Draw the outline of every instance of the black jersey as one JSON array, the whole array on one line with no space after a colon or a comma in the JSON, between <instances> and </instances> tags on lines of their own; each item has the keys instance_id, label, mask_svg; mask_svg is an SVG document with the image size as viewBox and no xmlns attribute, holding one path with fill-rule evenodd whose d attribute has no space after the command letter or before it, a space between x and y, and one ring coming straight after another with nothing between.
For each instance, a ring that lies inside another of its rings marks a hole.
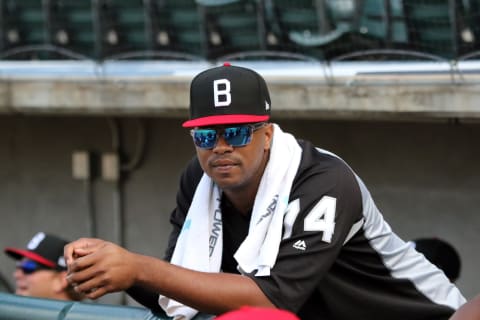
<instances>
[{"instance_id":1,"label":"black jersey","mask_svg":"<svg viewBox=\"0 0 480 320\"><path fill-rule=\"evenodd\" d=\"M310 143L299 141L302 151L301 162L292 186L288 207L284 218L292 228L283 230L283 236L276 262L269 277L250 276L277 307L295 312L301 319L324 320L358 319L383 320L448 319L465 300L459 291L440 270L429 262L408 244L394 234L375 205L365 185L343 160L328 152L314 147ZM223 238L222 271L227 272L237 272L234 253L248 233L249 219L242 216L224 197L222 201ZM203 171L195 157L190 163L182 175L177 200L177 207L171 215L173 227L166 254L168 261L172 256L176 241Z\"/></svg>"}]
</instances>

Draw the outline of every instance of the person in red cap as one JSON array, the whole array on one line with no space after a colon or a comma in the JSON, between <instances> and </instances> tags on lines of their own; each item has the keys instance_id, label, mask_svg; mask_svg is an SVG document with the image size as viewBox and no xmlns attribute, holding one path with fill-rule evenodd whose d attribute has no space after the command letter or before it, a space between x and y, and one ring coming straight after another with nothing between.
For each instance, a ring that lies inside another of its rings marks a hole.
<instances>
[{"instance_id":1,"label":"person in red cap","mask_svg":"<svg viewBox=\"0 0 480 320\"><path fill-rule=\"evenodd\" d=\"M431 262L442 270L452 283L454 283L459 279L461 268L461 258L456 248L450 243L443 239L436 237L423 237L412 240L411 243L416 250L423 254Z\"/></svg>"},{"instance_id":2,"label":"person in red cap","mask_svg":"<svg viewBox=\"0 0 480 320\"><path fill-rule=\"evenodd\" d=\"M412 320L429 319L446 320L466 301L460 291L440 270L395 233L384 219L363 181L340 157L282 130L278 124L270 122L271 100L265 80L254 70L228 64L203 71L193 78L190 88L190 118L182 124L191 135L196 155L188 164L181 177L176 199L176 206L170 217L172 228L164 260L135 253L105 240L85 238L76 240L65 247L65 256L69 272L68 279L79 291L94 299L110 292L125 290L140 303L154 310L162 310L175 319L193 319L199 312L216 315L247 306L288 310L304 320L336 320L367 319Z\"/></svg>"},{"instance_id":3,"label":"person in red cap","mask_svg":"<svg viewBox=\"0 0 480 320\"><path fill-rule=\"evenodd\" d=\"M83 299L83 295L75 291L66 279L66 266L63 254L64 247L68 241L54 235L38 232L28 243L25 249L8 247L4 250L6 254L16 260L16 268L13 275L15 280L15 293L19 295L26 296L64 300L71 300L78 301Z\"/></svg>"},{"instance_id":4,"label":"person in red cap","mask_svg":"<svg viewBox=\"0 0 480 320\"><path fill-rule=\"evenodd\" d=\"M244 306L239 309L228 312L214 318L214 320L299 320L299 318L294 314L288 311L279 309L272 308L268 308L254 307Z\"/></svg>"}]
</instances>

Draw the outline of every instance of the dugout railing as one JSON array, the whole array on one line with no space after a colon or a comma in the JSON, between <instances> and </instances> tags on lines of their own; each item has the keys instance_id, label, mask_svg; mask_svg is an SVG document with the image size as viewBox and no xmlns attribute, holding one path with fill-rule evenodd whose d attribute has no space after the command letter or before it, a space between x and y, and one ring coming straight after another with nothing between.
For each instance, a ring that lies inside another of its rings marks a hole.
<instances>
[{"instance_id":1,"label":"dugout railing","mask_svg":"<svg viewBox=\"0 0 480 320\"><path fill-rule=\"evenodd\" d=\"M145 308L133 306L122 306L83 302L76 302L27 297L6 293L0 293L0 320L103 320L168 320L172 319L164 314L156 314ZM212 319L213 316L203 314L199 314L193 319L198 320L205 320Z\"/></svg>"}]
</instances>

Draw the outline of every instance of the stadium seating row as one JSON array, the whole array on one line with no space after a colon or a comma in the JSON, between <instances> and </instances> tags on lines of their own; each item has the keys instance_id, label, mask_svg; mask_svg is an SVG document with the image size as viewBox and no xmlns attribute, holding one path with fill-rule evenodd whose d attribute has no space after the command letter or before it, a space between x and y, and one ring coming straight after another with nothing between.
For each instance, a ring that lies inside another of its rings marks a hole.
<instances>
[{"instance_id":1,"label":"stadium seating row","mask_svg":"<svg viewBox=\"0 0 480 320\"><path fill-rule=\"evenodd\" d=\"M480 47L480 0L81 0L0 0L0 59L28 60L33 59L91 59L99 61L107 59L179 59L184 60L249 59L308 59L331 60L376 58L384 59L392 56L425 59L456 59L477 56Z\"/></svg>"}]
</instances>

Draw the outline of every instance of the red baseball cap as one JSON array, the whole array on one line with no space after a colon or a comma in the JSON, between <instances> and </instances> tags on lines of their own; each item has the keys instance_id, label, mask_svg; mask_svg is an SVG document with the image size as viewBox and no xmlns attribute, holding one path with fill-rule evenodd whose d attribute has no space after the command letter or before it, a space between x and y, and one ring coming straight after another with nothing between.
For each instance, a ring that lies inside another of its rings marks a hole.
<instances>
[{"instance_id":1,"label":"red baseball cap","mask_svg":"<svg viewBox=\"0 0 480 320\"><path fill-rule=\"evenodd\" d=\"M268 308L254 307L245 306L240 309L228 312L221 315L213 319L216 320L299 320L299 318L294 314L286 310L272 308Z\"/></svg>"},{"instance_id":2,"label":"red baseball cap","mask_svg":"<svg viewBox=\"0 0 480 320\"><path fill-rule=\"evenodd\" d=\"M193 78L190 88L190 120L183 123L183 127L190 128L194 127L218 125L263 122L269 120L270 116L270 108L271 102L269 92L265 81L261 75L251 69L235 66L226 63L222 66L212 68L202 72Z\"/></svg>"}]
</instances>

